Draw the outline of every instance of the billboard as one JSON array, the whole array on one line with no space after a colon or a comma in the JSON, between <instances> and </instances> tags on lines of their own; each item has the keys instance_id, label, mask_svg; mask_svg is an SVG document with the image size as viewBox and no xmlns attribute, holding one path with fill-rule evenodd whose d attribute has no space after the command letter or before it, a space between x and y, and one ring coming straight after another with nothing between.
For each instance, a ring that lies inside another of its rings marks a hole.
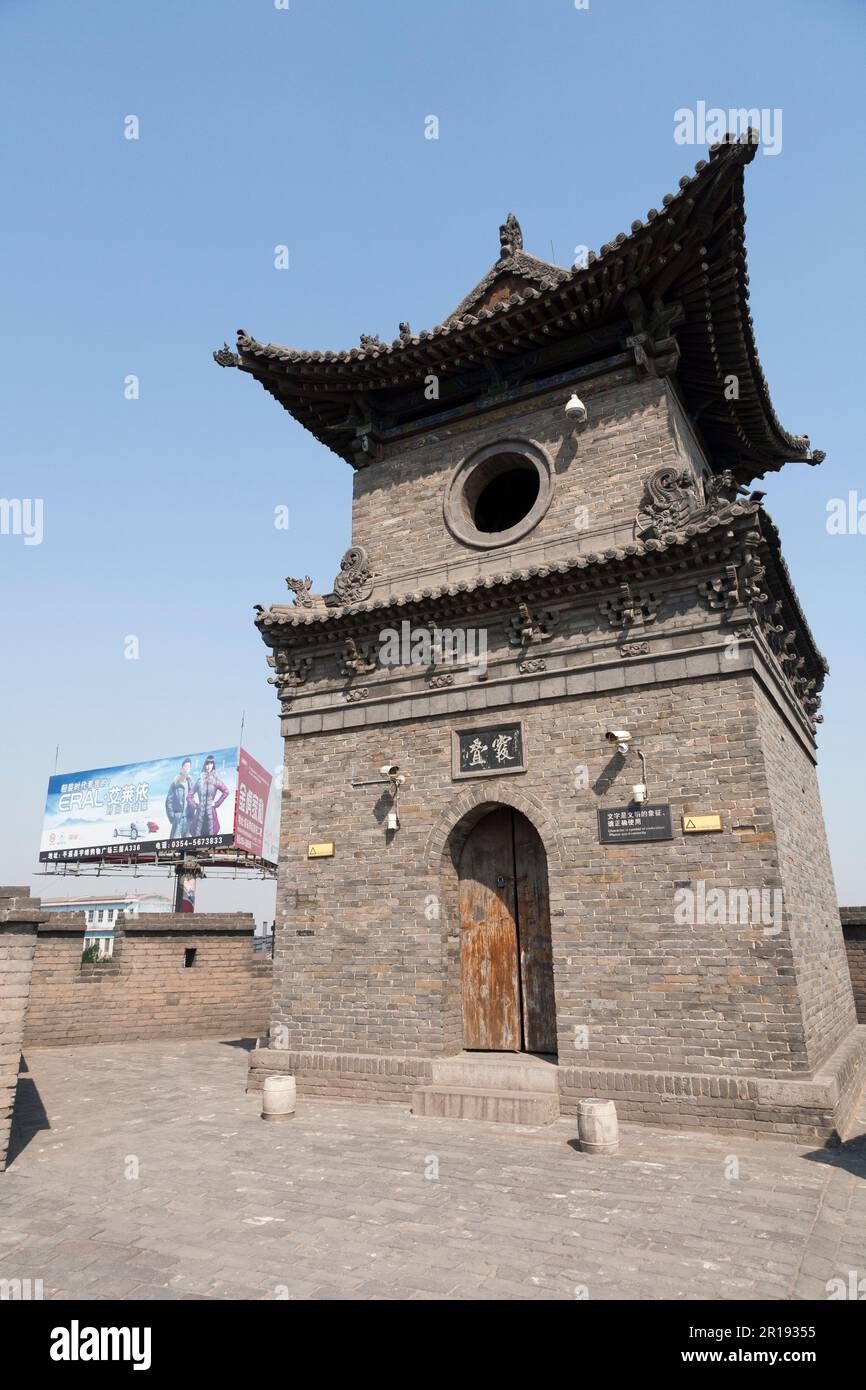
<instances>
[{"instance_id":1,"label":"billboard","mask_svg":"<svg viewBox=\"0 0 866 1390\"><path fill-rule=\"evenodd\" d=\"M52 776L49 781L39 861L95 859L196 849L204 851L236 847L276 865L275 814L278 822L278 796L271 796L272 776L245 751L237 746Z\"/></svg>"}]
</instances>

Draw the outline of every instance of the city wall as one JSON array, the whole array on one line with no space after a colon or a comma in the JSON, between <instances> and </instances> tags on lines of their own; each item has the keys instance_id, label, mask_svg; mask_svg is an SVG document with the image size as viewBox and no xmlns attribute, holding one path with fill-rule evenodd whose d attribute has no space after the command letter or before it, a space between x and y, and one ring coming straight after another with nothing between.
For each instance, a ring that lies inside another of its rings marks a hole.
<instances>
[{"instance_id":1,"label":"city wall","mask_svg":"<svg viewBox=\"0 0 866 1390\"><path fill-rule=\"evenodd\" d=\"M39 901L32 899L26 887L0 887L0 1173L6 1168L17 1088L20 1057L31 985L31 973L38 927L43 918Z\"/></svg>"},{"instance_id":2,"label":"city wall","mask_svg":"<svg viewBox=\"0 0 866 1390\"><path fill-rule=\"evenodd\" d=\"M267 1031L271 991L271 963L258 960L251 949L255 923L251 914L154 914L127 922L121 917L115 930L114 956L103 964L81 964L85 920L81 914L51 914L39 925L33 966L31 998L24 1033L24 1046L57 1046L171 1038L256 1036Z\"/></svg>"}]
</instances>

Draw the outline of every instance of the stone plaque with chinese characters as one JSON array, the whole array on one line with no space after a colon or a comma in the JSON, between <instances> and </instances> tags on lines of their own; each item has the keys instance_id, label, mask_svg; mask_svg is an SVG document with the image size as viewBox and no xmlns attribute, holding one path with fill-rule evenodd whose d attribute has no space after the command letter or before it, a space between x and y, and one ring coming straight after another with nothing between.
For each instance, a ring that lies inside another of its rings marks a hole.
<instances>
[{"instance_id":1,"label":"stone plaque with chinese characters","mask_svg":"<svg viewBox=\"0 0 866 1390\"><path fill-rule=\"evenodd\" d=\"M598 809L599 842L609 844L659 841L673 839L671 808L669 804L644 805Z\"/></svg>"},{"instance_id":2,"label":"stone plaque with chinese characters","mask_svg":"<svg viewBox=\"0 0 866 1390\"><path fill-rule=\"evenodd\" d=\"M470 730L454 731L452 735L452 774L454 778L462 778L525 771L525 758L522 725L518 722Z\"/></svg>"}]
</instances>

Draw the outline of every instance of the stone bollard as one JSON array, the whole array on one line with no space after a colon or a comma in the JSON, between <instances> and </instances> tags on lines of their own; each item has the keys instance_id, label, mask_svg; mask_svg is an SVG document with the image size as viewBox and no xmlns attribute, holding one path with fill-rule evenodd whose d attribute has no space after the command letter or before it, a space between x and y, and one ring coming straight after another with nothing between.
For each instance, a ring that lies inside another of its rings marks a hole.
<instances>
[{"instance_id":1,"label":"stone bollard","mask_svg":"<svg viewBox=\"0 0 866 1390\"><path fill-rule=\"evenodd\" d=\"M579 1102L577 1108L578 1134L581 1150L589 1153L612 1155L618 1153L618 1123L614 1102L607 1100L588 1099Z\"/></svg>"},{"instance_id":2,"label":"stone bollard","mask_svg":"<svg viewBox=\"0 0 866 1390\"><path fill-rule=\"evenodd\" d=\"M296 1104L296 1082L294 1076L279 1074L266 1076L263 1087L262 1118L266 1120L285 1120L294 1117Z\"/></svg>"}]
</instances>

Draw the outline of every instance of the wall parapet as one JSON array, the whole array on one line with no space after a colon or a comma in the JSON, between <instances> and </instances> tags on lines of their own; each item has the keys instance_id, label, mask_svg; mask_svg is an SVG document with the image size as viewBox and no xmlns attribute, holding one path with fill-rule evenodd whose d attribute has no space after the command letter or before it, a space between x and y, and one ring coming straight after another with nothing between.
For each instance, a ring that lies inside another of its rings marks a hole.
<instances>
[{"instance_id":1,"label":"wall parapet","mask_svg":"<svg viewBox=\"0 0 866 1390\"><path fill-rule=\"evenodd\" d=\"M271 992L271 965L253 954L254 917L246 912L221 914L161 914L142 919L117 918L113 958L97 963L82 963L83 938L88 925L83 914L54 914L39 926L34 960L32 996L25 1029L25 1043L30 1046L57 1046L166 1038L257 1036L266 1031Z\"/></svg>"},{"instance_id":2,"label":"wall parapet","mask_svg":"<svg viewBox=\"0 0 866 1390\"><path fill-rule=\"evenodd\" d=\"M12 1131L12 1122L17 1090L21 1050L31 989L31 975L38 930L44 918L40 900L31 898L29 888L20 886L2 886L0 890L0 1172L4 1171L8 1160Z\"/></svg>"}]
</instances>

